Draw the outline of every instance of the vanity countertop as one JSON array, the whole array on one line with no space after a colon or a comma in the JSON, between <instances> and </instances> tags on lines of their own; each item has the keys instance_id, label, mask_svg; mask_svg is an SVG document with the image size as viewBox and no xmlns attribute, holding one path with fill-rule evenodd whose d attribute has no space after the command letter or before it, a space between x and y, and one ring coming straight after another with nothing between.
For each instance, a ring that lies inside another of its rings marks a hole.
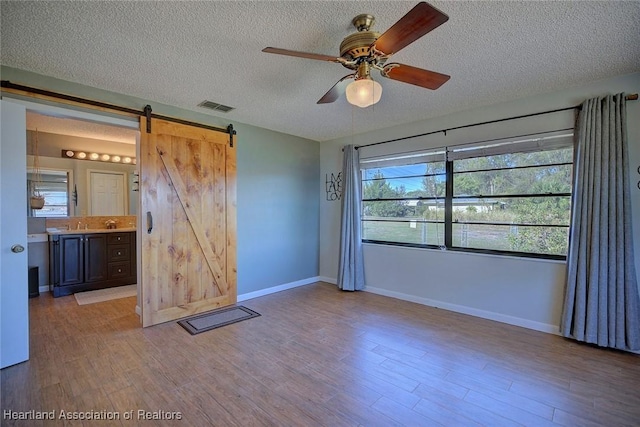
<instances>
[{"instance_id":1,"label":"vanity countertop","mask_svg":"<svg viewBox=\"0 0 640 427\"><path fill-rule=\"evenodd\" d=\"M128 227L126 228L104 229L79 229L81 230L73 229L69 230L65 229L47 228L47 234L51 235L72 234L89 234L104 233L125 232L129 232L136 231L136 227Z\"/></svg>"}]
</instances>

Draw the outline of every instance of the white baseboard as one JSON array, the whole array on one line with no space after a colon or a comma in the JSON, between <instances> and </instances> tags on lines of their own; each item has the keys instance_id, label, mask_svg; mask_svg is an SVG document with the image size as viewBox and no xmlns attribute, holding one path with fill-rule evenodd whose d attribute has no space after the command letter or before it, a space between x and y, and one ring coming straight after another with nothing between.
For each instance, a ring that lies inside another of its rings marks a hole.
<instances>
[{"instance_id":1,"label":"white baseboard","mask_svg":"<svg viewBox=\"0 0 640 427\"><path fill-rule=\"evenodd\" d=\"M238 295L237 298L237 302L245 301L274 293L279 292L301 286L307 285L318 282L322 279L317 276L313 277L296 281L256 291Z\"/></svg>"},{"instance_id":2,"label":"white baseboard","mask_svg":"<svg viewBox=\"0 0 640 427\"><path fill-rule=\"evenodd\" d=\"M318 279L318 281L320 281L332 284L337 285L337 279L323 276L319 276Z\"/></svg>"},{"instance_id":3,"label":"white baseboard","mask_svg":"<svg viewBox=\"0 0 640 427\"><path fill-rule=\"evenodd\" d=\"M324 278L317 276L272 287L248 293L238 295L237 300L239 302L263 296L301 286L307 285L321 281L330 281L333 279ZM39 286L39 292L49 292L49 285L45 286ZM141 308L136 304L135 310L136 314L141 315ZM335 280L332 281L335 285Z\"/></svg>"},{"instance_id":4,"label":"white baseboard","mask_svg":"<svg viewBox=\"0 0 640 427\"><path fill-rule=\"evenodd\" d=\"M547 324L530 320L507 315L474 308L430 299L383 289L366 286L364 291L420 304L433 307L486 319L534 330L551 334L560 335L558 325Z\"/></svg>"}]
</instances>

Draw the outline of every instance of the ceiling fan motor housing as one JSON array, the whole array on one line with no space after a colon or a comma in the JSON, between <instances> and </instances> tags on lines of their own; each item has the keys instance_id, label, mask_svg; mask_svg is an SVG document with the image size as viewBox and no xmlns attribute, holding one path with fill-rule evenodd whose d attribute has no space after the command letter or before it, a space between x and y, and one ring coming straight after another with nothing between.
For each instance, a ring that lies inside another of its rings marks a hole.
<instances>
[{"instance_id":1,"label":"ceiling fan motor housing","mask_svg":"<svg viewBox=\"0 0 640 427\"><path fill-rule=\"evenodd\" d=\"M340 56L349 61L357 60L357 59L370 56L370 46L382 35L378 32L370 31L370 27L374 24L375 20L374 16L367 14L361 14L352 19L352 23L358 32L352 34L346 37L342 42L340 46Z\"/></svg>"},{"instance_id":2,"label":"ceiling fan motor housing","mask_svg":"<svg viewBox=\"0 0 640 427\"><path fill-rule=\"evenodd\" d=\"M348 60L355 60L362 57L366 57L370 56L370 46L380 37L380 33L369 31L361 31L347 36L342 42L340 46L340 56Z\"/></svg>"}]
</instances>

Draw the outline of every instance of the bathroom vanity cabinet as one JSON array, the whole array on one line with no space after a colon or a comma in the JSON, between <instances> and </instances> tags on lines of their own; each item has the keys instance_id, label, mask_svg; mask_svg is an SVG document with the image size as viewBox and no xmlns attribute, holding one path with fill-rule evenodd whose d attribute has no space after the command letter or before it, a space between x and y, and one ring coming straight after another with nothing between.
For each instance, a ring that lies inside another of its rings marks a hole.
<instances>
[{"instance_id":1,"label":"bathroom vanity cabinet","mask_svg":"<svg viewBox=\"0 0 640 427\"><path fill-rule=\"evenodd\" d=\"M99 289L132 284L136 284L136 231L98 230L89 230L85 233L78 231L49 234L50 256L50 273L54 297L72 294L76 292Z\"/></svg>"}]
</instances>

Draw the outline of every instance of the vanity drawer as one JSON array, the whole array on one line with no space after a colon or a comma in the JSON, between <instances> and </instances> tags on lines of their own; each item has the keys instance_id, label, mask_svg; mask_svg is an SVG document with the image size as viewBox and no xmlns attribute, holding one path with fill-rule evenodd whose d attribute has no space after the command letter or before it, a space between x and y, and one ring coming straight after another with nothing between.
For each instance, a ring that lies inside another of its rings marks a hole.
<instances>
[{"instance_id":1,"label":"vanity drawer","mask_svg":"<svg viewBox=\"0 0 640 427\"><path fill-rule=\"evenodd\" d=\"M114 244L128 244L130 241L130 234L132 233L112 233L107 235L107 244L111 245Z\"/></svg>"},{"instance_id":2,"label":"vanity drawer","mask_svg":"<svg viewBox=\"0 0 640 427\"><path fill-rule=\"evenodd\" d=\"M121 261L130 261L130 245L127 244L123 245L108 245L107 250L107 258L108 262Z\"/></svg>"},{"instance_id":3,"label":"vanity drawer","mask_svg":"<svg viewBox=\"0 0 640 427\"><path fill-rule=\"evenodd\" d=\"M119 262L115 263L108 263L108 279L115 279L120 278L127 277L131 275L131 262Z\"/></svg>"}]
</instances>

